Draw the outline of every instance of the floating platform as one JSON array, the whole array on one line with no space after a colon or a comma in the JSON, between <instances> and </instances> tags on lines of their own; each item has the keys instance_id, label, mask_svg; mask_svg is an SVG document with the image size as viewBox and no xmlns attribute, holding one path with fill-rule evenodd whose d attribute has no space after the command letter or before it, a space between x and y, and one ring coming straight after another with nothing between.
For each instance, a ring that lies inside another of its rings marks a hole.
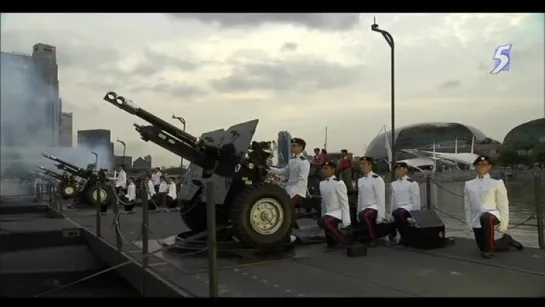
<instances>
[{"instance_id":1,"label":"floating platform","mask_svg":"<svg viewBox=\"0 0 545 307\"><path fill-rule=\"evenodd\" d=\"M481 259L473 240L457 238L454 246L436 250L424 251L398 246L380 246L368 250L367 257L347 258L345 250L327 250L324 244L300 244L295 246L291 252L273 255L231 255L218 258L219 297L545 297L545 250L526 248L522 251L513 250L505 253L497 253L493 259ZM95 237L96 209L64 209L62 214L50 209L50 214L61 228L78 229L94 253L112 266L135 258L135 262L117 269L118 273L143 294L150 297L208 297L208 265L205 253L182 256L167 250L160 251L149 258L149 266L142 275L141 260L141 208L135 208L135 214L120 214L120 226L123 242L119 252L117 247L113 213L101 215L101 238ZM179 233L187 230L180 217L180 212L159 211L149 213L150 239L148 243L150 253L160 250ZM2 229L29 232L36 231L37 227L45 227L43 222L28 221L24 223L6 220L2 224ZM299 224L303 228L314 227L315 220L301 220Z\"/></svg>"}]
</instances>

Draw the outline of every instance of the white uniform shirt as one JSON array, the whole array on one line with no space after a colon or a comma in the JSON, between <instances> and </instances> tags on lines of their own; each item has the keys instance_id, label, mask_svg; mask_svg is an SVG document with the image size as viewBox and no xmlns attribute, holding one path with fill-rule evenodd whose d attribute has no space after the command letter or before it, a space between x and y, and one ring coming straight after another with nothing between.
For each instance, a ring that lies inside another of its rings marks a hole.
<instances>
[{"instance_id":1,"label":"white uniform shirt","mask_svg":"<svg viewBox=\"0 0 545 307\"><path fill-rule=\"evenodd\" d=\"M115 183L115 187L127 188L127 183L126 174L124 170L121 170L117 175Z\"/></svg>"},{"instance_id":2,"label":"white uniform shirt","mask_svg":"<svg viewBox=\"0 0 545 307\"><path fill-rule=\"evenodd\" d=\"M160 185L161 181L162 172L158 171L153 175L152 176L152 180L154 185Z\"/></svg>"},{"instance_id":3,"label":"white uniform shirt","mask_svg":"<svg viewBox=\"0 0 545 307\"><path fill-rule=\"evenodd\" d=\"M391 210L393 211L400 208L410 211L420 210L421 206L420 197L420 193L419 184L415 181L411 179L405 176L391 183Z\"/></svg>"},{"instance_id":4,"label":"white uniform shirt","mask_svg":"<svg viewBox=\"0 0 545 307\"><path fill-rule=\"evenodd\" d=\"M319 186L320 190L322 211L322 215L326 215L334 217L342 221L343 227L348 227L351 223L347 190L345 183L334 176L332 176L325 180L321 181Z\"/></svg>"},{"instance_id":5,"label":"white uniform shirt","mask_svg":"<svg viewBox=\"0 0 545 307\"><path fill-rule=\"evenodd\" d=\"M508 229L509 215L509 204L506 187L505 186L503 180L497 180L492 178L487 174L481 178L479 177L465 182L464 195L464 200L466 217L466 221L469 228L481 228L480 221L479 219L481 214L487 212L497 217L500 222L500 232L504 232Z\"/></svg>"},{"instance_id":6,"label":"white uniform shirt","mask_svg":"<svg viewBox=\"0 0 545 307\"><path fill-rule=\"evenodd\" d=\"M148 194L150 198L154 196L155 194L154 184L153 184L152 180L148 180L147 184Z\"/></svg>"},{"instance_id":7,"label":"white uniform shirt","mask_svg":"<svg viewBox=\"0 0 545 307\"><path fill-rule=\"evenodd\" d=\"M164 181L162 181L159 186L158 192L161 193L167 193L168 189L168 186L166 182Z\"/></svg>"},{"instance_id":8,"label":"white uniform shirt","mask_svg":"<svg viewBox=\"0 0 545 307\"><path fill-rule=\"evenodd\" d=\"M358 188L358 196L357 213L358 213L366 209L372 209L377 210L377 220L383 220L385 217L385 183L382 177L379 176L372 172L371 172L359 179L357 184Z\"/></svg>"},{"instance_id":9,"label":"white uniform shirt","mask_svg":"<svg viewBox=\"0 0 545 307\"><path fill-rule=\"evenodd\" d=\"M127 188L127 194L124 196L129 200L127 201L132 201L136 199L136 187L134 183L130 183Z\"/></svg>"},{"instance_id":10,"label":"white uniform shirt","mask_svg":"<svg viewBox=\"0 0 545 307\"><path fill-rule=\"evenodd\" d=\"M173 181L172 183L168 184L168 196L169 196L173 199L177 199L177 192L176 185Z\"/></svg>"},{"instance_id":11,"label":"white uniform shirt","mask_svg":"<svg viewBox=\"0 0 545 307\"><path fill-rule=\"evenodd\" d=\"M271 168L270 171L289 178L286 186L286 191L292 199L296 194L305 199L307 191L308 179L310 169L310 165L309 161L305 158L303 154L301 153L290 159L287 166L281 169L275 168Z\"/></svg>"}]
</instances>

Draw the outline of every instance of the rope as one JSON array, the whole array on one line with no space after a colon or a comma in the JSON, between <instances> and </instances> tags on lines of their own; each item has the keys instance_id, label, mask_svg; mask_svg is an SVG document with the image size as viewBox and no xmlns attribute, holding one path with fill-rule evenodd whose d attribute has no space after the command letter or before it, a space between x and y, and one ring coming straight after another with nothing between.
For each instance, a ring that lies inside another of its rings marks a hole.
<instances>
[{"instance_id":1,"label":"rope","mask_svg":"<svg viewBox=\"0 0 545 307\"><path fill-rule=\"evenodd\" d=\"M434 206L433 205L433 209L465 225L467 223L466 221L461 219L438 208ZM535 218L535 214L536 213L532 214L526 219L520 223L516 224L513 226L508 227L508 229L514 229L521 226L526 225L530 221ZM537 225L528 225L529 226L533 226L537 227Z\"/></svg>"}]
</instances>

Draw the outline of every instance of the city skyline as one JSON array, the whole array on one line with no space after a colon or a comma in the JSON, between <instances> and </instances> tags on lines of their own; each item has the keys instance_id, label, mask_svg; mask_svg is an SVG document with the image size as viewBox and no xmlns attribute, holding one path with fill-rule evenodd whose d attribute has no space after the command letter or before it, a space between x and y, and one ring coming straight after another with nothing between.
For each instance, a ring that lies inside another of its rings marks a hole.
<instances>
[{"instance_id":1,"label":"city skyline","mask_svg":"<svg viewBox=\"0 0 545 307\"><path fill-rule=\"evenodd\" d=\"M389 126L389 50L382 37L370 31L372 14L350 14L338 15L301 14L296 18L275 18L266 14L260 19L237 18L237 15L161 14L96 14L5 14L2 30L2 52L27 51L38 41L56 46L59 69L60 94L63 98L63 112L74 113L73 131L100 128L112 130L112 139L119 138L127 142L127 151L134 157L151 154L156 164L177 165L180 159L152 143L144 143L133 129L132 122L143 122L118 110L100 100L108 90L113 90L175 125L170 118L173 112L187 119L187 131L198 136L203 132L256 118L261 119L255 138L259 140L274 140L279 130L287 130L294 136L305 138L310 147L323 147L324 127L328 127L328 150L346 148L359 155L385 124ZM376 22L393 34L396 44L396 99L398 104L396 126L400 127L421 122L455 122L474 126L499 142L515 126L543 115L543 19L534 14L378 14ZM505 43L513 44L511 71L492 75L494 49ZM104 41L117 43L104 46Z\"/></svg>"}]
</instances>

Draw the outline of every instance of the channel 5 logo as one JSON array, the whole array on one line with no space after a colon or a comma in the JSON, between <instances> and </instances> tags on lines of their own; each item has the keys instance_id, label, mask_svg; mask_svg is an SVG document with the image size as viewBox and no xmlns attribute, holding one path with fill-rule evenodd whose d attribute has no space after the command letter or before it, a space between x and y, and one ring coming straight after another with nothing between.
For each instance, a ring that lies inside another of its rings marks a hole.
<instances>
[{"instance_id":1,"label":"channel 5 logo","mask_svg":"<svg viewBox=\"0 0 545 307\"><path fill-rule=\"evenodd\" d=\"M504 71L508 72L510 69L510 53L513 45L511 44L508 44L504 45L498 46L496 50L493 58L495 62L495 64L494 69L489 73L491 74L495 74L496 75Z\"/></svg>"}]
</instances>

